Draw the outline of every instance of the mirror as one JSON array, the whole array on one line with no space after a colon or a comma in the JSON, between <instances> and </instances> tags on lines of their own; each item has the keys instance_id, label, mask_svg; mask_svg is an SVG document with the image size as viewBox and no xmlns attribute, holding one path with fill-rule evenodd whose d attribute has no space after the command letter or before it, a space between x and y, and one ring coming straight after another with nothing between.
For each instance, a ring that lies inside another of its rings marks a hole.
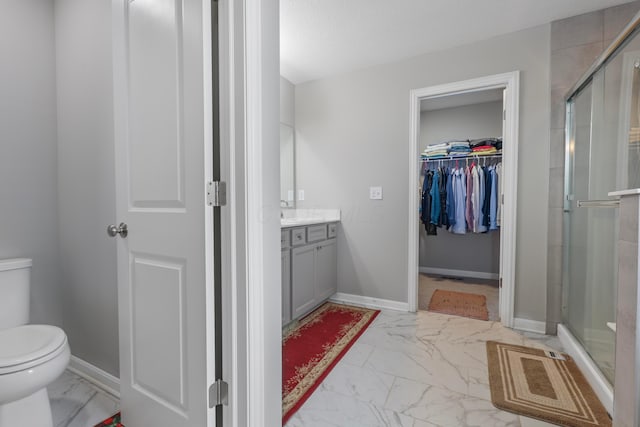
<instances>
[{"instance_id":1,"label":"mirror","mask_svg":"<svg viewBox=\"0 0 640 427\"><path fill-rule=\"evenodd\" d=\"M284 208L295 208L295 141L294 128L281 122L280 125L280 170L281 194L280 205Z\"/></svg>"}]
</instances>

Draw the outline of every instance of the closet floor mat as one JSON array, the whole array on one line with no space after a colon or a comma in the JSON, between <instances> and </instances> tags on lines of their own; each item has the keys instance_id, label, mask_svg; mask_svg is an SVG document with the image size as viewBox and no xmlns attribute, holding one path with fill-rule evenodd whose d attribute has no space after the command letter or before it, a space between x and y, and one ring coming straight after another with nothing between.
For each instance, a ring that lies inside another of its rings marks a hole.
<instances>
[{"instance_id":1,"label":"closet floor mat","mask_svg":"<svg viewBox=\"0 0 640 427\"><path fill-rule=\"evenodd\" d=\"M432 296L428 307L428 311L459 316L482 320L489 320L489 314L487 306L486 296L482 295L436 289Z\"/></svg>"}]
</instances>

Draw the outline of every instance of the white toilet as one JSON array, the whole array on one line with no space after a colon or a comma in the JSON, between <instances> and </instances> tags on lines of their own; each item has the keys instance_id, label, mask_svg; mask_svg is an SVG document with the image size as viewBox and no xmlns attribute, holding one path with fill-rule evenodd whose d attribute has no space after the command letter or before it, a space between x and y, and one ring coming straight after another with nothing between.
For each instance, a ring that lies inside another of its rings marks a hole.
<instances>
[{"instance_id":1,"label":"white toilet","mask_svg":"<svg viewBox=\"0 0 640 427\"><path fill-rule=\"evenodd\" d=\"M30 275L32 263L31 259L19 259L0 260L0 427L52 427L52 416L46 386L60 376L67 366L70 358L70 351L66 335L60 328L48 325L28 325L29 317Z\"/></svg>"}]
</instances>

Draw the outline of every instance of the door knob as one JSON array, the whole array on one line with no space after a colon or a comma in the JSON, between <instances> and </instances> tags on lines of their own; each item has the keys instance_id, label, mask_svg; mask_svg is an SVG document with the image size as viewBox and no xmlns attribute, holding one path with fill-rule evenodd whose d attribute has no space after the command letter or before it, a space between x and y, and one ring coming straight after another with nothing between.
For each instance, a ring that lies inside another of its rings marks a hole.
<instances>
[{"instance_id":1,"label":"door knob","mask_svg":"<svg viewBox=\"0 0 640 427\"><path fill-rule=\"evenodd\" d=\"M114 237L119 233L122 238L126 238L128 234L128 229L127 224L122 222L117 226L113 224L109 225L107 228L107 232L109 236Z\"/></svg>"}]
</instances>

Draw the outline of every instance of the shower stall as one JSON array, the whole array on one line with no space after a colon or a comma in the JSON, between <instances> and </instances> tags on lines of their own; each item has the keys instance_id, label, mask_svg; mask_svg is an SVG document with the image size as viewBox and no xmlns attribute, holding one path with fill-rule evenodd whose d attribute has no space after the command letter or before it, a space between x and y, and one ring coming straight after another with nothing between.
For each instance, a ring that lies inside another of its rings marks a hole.
<instances>
[{"instance_id":1,"label":"shower stall","mask_svg":"<svg viewBox=\"0 0 640 427\"><path fill-rule=\"evenodd\" d=\"M640 187L640 45L639 28L640 16L636 16L619 37L592 66L569 94L566 101L563 278L562 322L558 334L567 336L580 347L591 365L590 369L604 388L604 393L612 400L615 366L615 358L619 217L619 200L609 196L610 192Z\"/></svg>"}]
</instances>

